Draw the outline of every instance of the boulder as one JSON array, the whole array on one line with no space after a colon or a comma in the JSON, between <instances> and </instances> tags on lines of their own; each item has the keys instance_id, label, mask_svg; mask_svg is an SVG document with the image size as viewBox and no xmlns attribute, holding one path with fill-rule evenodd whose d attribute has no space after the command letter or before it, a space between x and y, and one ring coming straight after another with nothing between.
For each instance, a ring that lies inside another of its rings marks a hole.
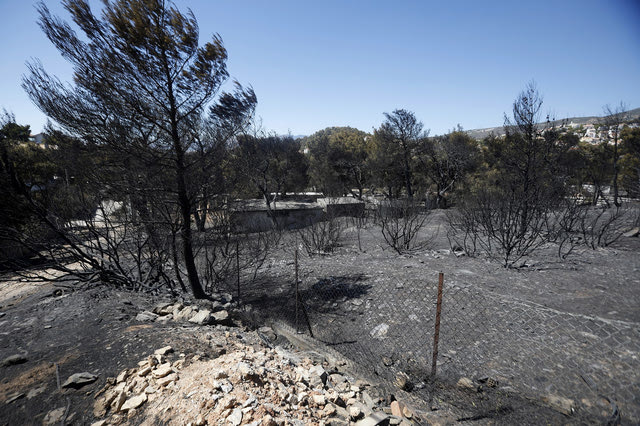
<instances>
[{"instance_id":1,"label":"boulder","mask_svg":"<svg viewBox=\"0 0 640 426\"><path fill-rule=\"evenodd\" d=\"M271 327L266 326L264 327L259 327L258 332L265 336L265 337L271 341L275 341L277 339L277 335Z\"/></svg>"},{"instance_id":2,"label":"boulder","mask_svg":"<svg viewBox=\"0 0 640 426\"><path fill-rule=\"evenodd\" d=\"M192 317L189 320L189 322L199 325L207 325L211 323L211 313L210 311L205 309L198 312Z\"/></svg>"},{"instance_id":3,"label":"boulder","mask_svg":"<svg viewBox=\"0 0 640 426\"><path fill-rule=\"evenodd\" d=\"M0 361L0 366L4 367L14 365L21 364L27 362L27 360L26 356L19 354L16 354L9 356L6 358L1 362Z\"/></svg>"},{"instance_id":4,"label":"boulder","mask_svg":"<svg viewBox=\"0 0 640 426\"><path fill-rule=\"evenodd\" d=\"M355 423L356 426L388 426L390 421L390 417L382 412L377 412L373 414L364 418Z\"/></svg>"},{"instance_id":5,"label":"boulder","mask_svg":"<svg viewBox=\"0 0 640 426\"><path fill-rule=\"evenodd\" d=\"M233 410L233 412L227 417L227 421L230 425L235 426L239 426L242 422L243 414L242 410L243 409L237 408Z\"/></svg>"},{"instance_id":6,"label":"boulder","mask_svg":"<svg viewBox=\"0 0 640 426\"><path fill-rule=\"evenodd\" d=\"M196 312L198 311L197 307L191 306L187 306L182 309L176 314L175 309L173 314L174 318L176 321L187 320L193 317Z\"/></svg>"},{"instance_id":7,"label":"boulder","mask_svg":"<svg viewBox=\"0 0 640 426\"><path fill-rule=\"evenodd\" d=\"M21 398L25 397L25 394L21 392L17 392L7 396L9 397L7 399L4 403L9 404Z\"/></svg>"},{"instance_id":8,"label":"boulder","mask_svg":"<svg viewBox=\"0 0 640 426\"><path fill-rule=\"evenodd\" d=\"M136 321L146 322L155 321L158 317L158 315L152 312L148 311L144 311L139 313L136 317Z\"/></svg>"},{"instance_id":9,"label":"boulder","mask_svg":"<svg viewBox=\"0 0 640 426\"><path fill-rule=\"evenodd\" d=\"M401 407L399 402L397 401L393 401L390 406L392 415L397 417L401 417L403 416L402 411L402 407Z\"/></svg>"},{"instance_id":10,"label":"boulder","mask_svg":"<svg viewBox=\"0 0 640 426\"><path fill-rule=\"evenodd\" d=\"M138 408L139 407L147 401L147 397L146 393L142 393L140 394L132 397L126 400L126 402L122 405L121 409L122 411L126 411Z\"/></svg>"},{"instance_id":11,"label":"boulder","mask_svg":"<svg viewBox=\"0 0 640 426\"><path fill-rule=\"evenodd\" d=\"M166 376L173 372L173 371L172 367L170 363L166 363L158 366L152 373L152 375L156 378L161 378Z\"/></svg>"},{"instance_id":12,"label":"boulder","mask_svg":"<svg viewBox=\"0 0 640 426\"><path fill-rule=\"evenodd\" d=\"M98 376L87 372L83 372L79 373L76 373L70 376L62 385L62 387L67 388L79 388L85 385L93 382L97 380Z\"/></svg>"},{"instance_id":13,"label":"boulder","mask_svg":"<svg viewBox=\"0 0 640 426\"><path fill-rule=\"evenodd\" d=\"M215 324L228 324L230 323L230 319L228 311L224 310L220 310L222 311L215 312L211 314L212 319Z\"/></svg>"},{"instance_id":14,"label":"boulder","mask_svg":"<svg viewBox=\"0 0 640 426\"><path fill-rule=\"evenodd\" d=\"M161 387L164 387L168 385L173 382L177 381L178 377L176 373L173 373L161 378L159 378L156 382L156 384Z\"/></svg>"},{"instance_id":15,"label":"boulder","mask_svg":"<svg viewBox=\"0 0 640 426\"><path fill-rule=\"evenodd\" d=\"M628 238L634 237L638 237L640 234L640 227L636 227L624 233L623 236L624 237L630 237Z\"/></svg>"},{"instance_id":16,"label":"boulder","mask_svg":"<svg viewBox=\"0 0 640 426\"><path fill-rule=\"evenodd\" d=\"M165 315L169 314L173 312L173 303L161 303L157 305L152 309L152 312L158 315Z\"/></svg>"},{"instance_id":17,"label":"boulder","mask_svg":"<svg viewBox=\"0 0 640 426\"><path fill-rule=\"evenodd\" d=\"M61 423L63 419L66 409L66 407L62 406L51 411L47 413L43 421L42 425L52 425Z\"/></svg>"},{"instance_id":18,"label":"boulder","mask_svg":"<svg viewBox=\"0 0 640 426\"><path fill-rule=\"evenodd\" d=\"M174 351L172 347L170 346L167 346L163 347L154 351L154 354L163 356L167 354L171 353Z\"/></svg>"}]
</instances>

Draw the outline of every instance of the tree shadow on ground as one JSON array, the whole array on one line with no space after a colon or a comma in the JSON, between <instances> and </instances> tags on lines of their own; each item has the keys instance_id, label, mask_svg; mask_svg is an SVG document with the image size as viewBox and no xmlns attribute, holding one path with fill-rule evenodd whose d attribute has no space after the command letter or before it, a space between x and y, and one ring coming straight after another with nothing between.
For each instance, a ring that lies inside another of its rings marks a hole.
<instances>
[{"instance_id":1,"label":"tree shadow on ground","mask_svg":"<svg viewBox=\"0 0 640 426\"><path fill-rule=\"evenodd\" d=\"M350 300L360 299L369 292L372 287L370 284L362 284L369 278L362 274L352 274L354 275L331 276L319 279L309 287L300 292L301 299L305 302L308 308L315 311L323 313L340 310L340 303L344 303Z\"/></svg>"},{"instance_id":2,"label":"tree shadow on ground","mask_svg":"<svg viewBox=\"0 0 640 426\"><path fill-rule=\"evenodd\" d=\"M253 322L281 320L300 328L307 321L315 324L319 319L318 315L323 315L335 313L339 314L345 311L344 303L350 300L360 299L369 292L372 286L368 284L361 284L368 278L362 274L342 276L333 276L322 278L310 285L299 285L298 295L296 299L296 289L294 283L287 282L281 277L263 275L260 279L248 286L241 287L241 303L252 305Z\"/></svg>"}]
</instances>

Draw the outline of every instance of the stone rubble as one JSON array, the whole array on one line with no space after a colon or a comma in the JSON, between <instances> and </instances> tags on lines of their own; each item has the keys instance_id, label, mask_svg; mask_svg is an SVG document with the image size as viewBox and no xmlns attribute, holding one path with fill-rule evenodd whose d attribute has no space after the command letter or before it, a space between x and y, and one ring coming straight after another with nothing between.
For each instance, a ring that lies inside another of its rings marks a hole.
<instances>
[{"instance_id":1,"label":"stone rubble","mask_svg":"<svg viewBox=\"0 0 640 426\"><path fill-rule=\"evenodd\" d=\"M390 408L379 399L372 398L369 383L353 377L325 361L321 363L289 352L280 347L268 348L258 337L253 344L247 343L247 333L234 328L213 328L207 337L226 349L212 359L200 354L192 355L178 354L170 345L157 349L134 368L125 369L114 378L107 379L107 384L95 395L94 410L95 421L102 425L125 424L131 422L147 425L157 424L214 425L220 424L261 426L308 425L324 426L337 425L410 425L413 414L405 404L394 401ZM160 316L185 309L166 304L153 309ZM262 328L261 333L271 335L274 330Z\"/></svg>"},{"instance_id":2,"label":"stone rubble","mask_svg":"<svg viewBox=\"0 0 640 426\"><path fill-rule=\"evenodd\" d=\"M231 307L231 295L218 295L219 300L209 301L200 301L202 306L194 304L185 306L182 302L165 302L158 304L150 311L143 311L137 314L136 320L142 322L153 322L166 323L170 321L176 321L181 322L186 321L201 326L221 324L224 325L232 325L231 318L227 309Z\"/></svg>"}]
</instances>

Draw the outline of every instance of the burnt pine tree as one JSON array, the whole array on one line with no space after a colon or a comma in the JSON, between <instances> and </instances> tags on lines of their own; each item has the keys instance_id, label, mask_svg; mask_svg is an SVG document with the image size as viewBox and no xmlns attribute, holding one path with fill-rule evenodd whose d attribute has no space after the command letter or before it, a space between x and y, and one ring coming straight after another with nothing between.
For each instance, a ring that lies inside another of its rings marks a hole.
<instances>
[{"instance_id":1,"label":"burnt pine tree","mask_svg":"<svg viewBox=\"0 0 640 426\"><path fill-rule=\"evenodd\" d=\"M199 192L190 181L193 165L189 160L189 153L196 149L197 130L216 113L243 114L256 105L254 92L249 89L218 97L222 85L229 77L226 67L227 53L218 34L200 47L198 24L192 12L181 13L172 2L161 0L105 0L99 17L94 14L87 0L64 0L63 4L76 27L52 15L44 2L38 5L39 25L64 58L73 65L73 84L64 84L46 72L38 61L28 64L29 72L23 79L23 86L35 104L65 130L75 136L91 140L129 156L154 161L168 175L171 186L163 190L166 203L177 205L181 257L192 292L196 298L206 297L195 264L191 223L193 205ZM222 99L226 106L235 105L239 108L217 108L211 106L218 99ZM241 98L238 102L230 102L229 95Z\"/></svg>"}]
</instances>

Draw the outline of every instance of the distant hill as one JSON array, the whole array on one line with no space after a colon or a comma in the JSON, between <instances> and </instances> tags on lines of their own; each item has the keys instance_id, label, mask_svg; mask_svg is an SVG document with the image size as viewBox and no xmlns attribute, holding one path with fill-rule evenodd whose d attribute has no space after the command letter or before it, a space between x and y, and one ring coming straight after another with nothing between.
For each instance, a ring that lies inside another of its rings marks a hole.
<instances>
[{"instance_id":1,"label":"distant hill","mask_svg":"<svg viewBox=\"0 0 640 426\"><path fill-rule=\"evenodd\" d=\"M589 124L594 124L602 120L602 116L588 116L586 117L574 117L556 120L552 124L556 126L569 125L577 126ZM467 134L476 139L483 139L492 133L497 136L500 136L504 135L504 129L502 125L497 127L492 127L479 129L475 129L466 131ZM637 109L630 110L624 113L624 121L631 121L640 119L640 108L635 108Z\"/></svg>"}]
</instances>

